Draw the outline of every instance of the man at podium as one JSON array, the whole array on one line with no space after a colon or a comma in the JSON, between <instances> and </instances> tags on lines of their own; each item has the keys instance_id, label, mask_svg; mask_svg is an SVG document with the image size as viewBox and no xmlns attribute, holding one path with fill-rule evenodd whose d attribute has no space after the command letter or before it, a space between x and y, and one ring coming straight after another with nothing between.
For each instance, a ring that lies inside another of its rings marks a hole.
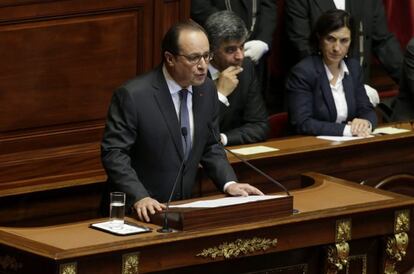
<instances>
[{"instance_id":1,"label":"man at podium","mask_svg":"<svg viewBox=\"0 0 414 274\"><path fill-rule=\"evenodd\" d=\"M110 106L101 148L102 162L108 176L108 191L124 191L127 197L126 208L135 210L140 220L150 221L150 215L162 210L172 194L172 200L190 198L198 169L201 165L220 191L233 195L263 194L260 190L248 184L237 183L237 178L214 134L219 135L218 122L219 105L215 85L210 79L206 79L208 65L212 57L207 36L203 28L193 22L185 22L174 25L166 34L162 42L162 64L148 73L137 77L127 82L115 91Z\"/></svg>"}]
</instances>

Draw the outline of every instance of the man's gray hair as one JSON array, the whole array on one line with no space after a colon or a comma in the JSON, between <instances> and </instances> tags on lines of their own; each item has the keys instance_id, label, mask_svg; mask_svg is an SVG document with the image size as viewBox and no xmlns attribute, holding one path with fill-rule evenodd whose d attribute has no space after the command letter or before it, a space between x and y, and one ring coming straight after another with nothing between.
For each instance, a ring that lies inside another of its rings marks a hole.
<instances>
[{"instance_id":1,"label":"man's gray hair","mask_svg":"<svg viewBox=\"0 0 414 274\"><path fill-rule=\"evenodd\" d=\"M205 23L205 29L208 35L210 46L212 51L216 50L222 42L229 41L242 41L246 40L248 35L248 31L242 19L238 15L231 11L223 10L224 11L219 11L209 16Z\"/></svg>"}]
</instances>

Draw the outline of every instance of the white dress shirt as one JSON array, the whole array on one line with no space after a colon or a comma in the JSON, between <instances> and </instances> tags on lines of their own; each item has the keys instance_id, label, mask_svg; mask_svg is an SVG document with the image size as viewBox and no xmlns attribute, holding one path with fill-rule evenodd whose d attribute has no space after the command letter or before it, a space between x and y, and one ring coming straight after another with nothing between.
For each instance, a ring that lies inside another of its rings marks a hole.
<instances>
[{"instance_id":1,"label":"white dress shirt","mask_svg":"<svg viewBox=\"0 0 414 274\"><path fill-rule=\"evenodd\" d=\"M211 79L216 82L220 75L220 71L210 64L209 63L208 69L211 76ZM230 104L227 97L222 94L218 89L218 95L219 101L223 103L226 107L230 106ZM226 135L224 133L220 133L221 140L223 145L227 145L228 140Z\"/></svg>"},{"instance_id":2,"label":"white dress shirt","mask_svg":"<svg viewBox=\"0 0 414 274\"><path fill-rule=\"evenodd\" d=\"M349 71L345 62L342 60L340 63L340 71L337 80L335 84L330 84L330 86L335 104L336 109L337 113L336 123L341 123L346 121L348 114L348 110L346 98L344 89L342 81L345 75L345 74L349 75ZM343 132L343 136L352 136L351 129L350 125L346 125ZM325 69L327 77L330 82L334 77L328 67L324 64Z\"/></svg>"},{"instance_id":3,"label":"white dress shirt","mask_svg":"<svg viewBox=\"0 0 414 274\"><path fill-rule=\"evenodd\" d=\"M180 98L179 91L183 89L171 76L168 72L164 65L163 68L163 73L167 83L168 88L172 97L178 120L180 120ZM187 107L189 114L190 130L191 136L191 140L194 140L194 121L192 105L192 95L193 93L192 86L190 86L185 88L189 91L187 97Z\"/></svg>"},{"instance_id":4,"label":"white dress shirt","mask_svg":"<svg viewBox=\"0 0 414 274\"><path fill-rule=\"evenodd\" d=\"M177 115L179 121L180 118L179 116L180 106L180 100L179 91L184 88L182 88L171 76L168 72L164 64L162 70L167 83L168 88L172 97L172 98ZM193 141L194 139L194 121L192 105L192 95L193 93L192 86L185 88L189 91L187 97L187 106L189 114L190 130L192 138ZM223 190L225 192L229 185L236 183L235 181L229 181L224 185Z\"/></svg>"},{"instance_id":5,"label":"white dress shirt","mask_svg":"<svg viewBox=\"0 0 414 274\"><path fill-rule=\"evenodd\" d=\"M214 67L210 64L209 63L208 69L211 76L211 79L216 82L220 75L220 71ZM226 96L224 96L218 89L218 96L220 101L228 107L230 104Z\"/></svg>"}]
</instances>

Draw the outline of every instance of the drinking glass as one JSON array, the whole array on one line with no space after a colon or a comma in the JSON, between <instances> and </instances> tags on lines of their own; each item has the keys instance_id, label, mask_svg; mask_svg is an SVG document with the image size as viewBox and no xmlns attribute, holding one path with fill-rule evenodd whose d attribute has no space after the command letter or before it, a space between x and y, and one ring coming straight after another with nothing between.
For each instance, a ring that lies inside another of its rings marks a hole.
<instances>
[{"instance_id":1,"label":"drinking glass","mask_svg":"<svg viewBox=\"0 0 414 274\"><path fill-rule=\"evenodd\" d=\"M111 192L110 195L110 214L111 228L114 229L121 229L123 228L125 212L125 193L121 192Z\"/></svg>"}]
</instances>

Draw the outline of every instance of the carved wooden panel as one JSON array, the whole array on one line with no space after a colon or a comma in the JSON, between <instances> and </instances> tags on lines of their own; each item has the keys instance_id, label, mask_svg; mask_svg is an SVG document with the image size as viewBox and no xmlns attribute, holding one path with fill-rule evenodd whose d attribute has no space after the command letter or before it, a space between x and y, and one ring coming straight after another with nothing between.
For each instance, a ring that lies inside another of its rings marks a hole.
<instances>
[{"instance_id":1,"label":"carved wooden panel","mask_svg":"<svg viewBox=\"0 0 414 274\"><path fill-rule=\"evenodd\" d=\"M89 185L93 187L105 181L105 175L101 165L99 145L110 100L114 90L126 81L149 70L159 63L161 37L173 23L189 17L190 0L0 0L0 88L0 203L15 198L24 211L10 211L5 208L0 213L5 219L8 212L15 215L12 219L17 222L29 216L46 216L51 204L56 205L56 201L46 195L40 199L30 197L31 192L38 192L60 190L59 195L79 186ZM84 205L73 211L82 211L89 217L90 205ZM92 200L97 198L100 187L97 187ZM57 207L66 208L66 201ZM91 205L95 210L98 204Z\"/></svg>"},{"instance_id":2,"label":"carved wooden panel","mask_svg":"<svg viewBox=\"0 0 414 274\"><path fill-rule=\"evenodd\" d=\"M101 119L105 118L106 110L111 96L114 89L127 79L136 75L138 64L142 72L142 45L138 45L137 37L142 35L142 26L140 20L143 11L139 9L137 11L117 12L102 15L82 16L37 22L3 26L0 27L0 52L2 52L0 71L0 78L1 102L9 102L0 108L0 131L4 132Z\"/></svg>"},{"instance_id":3,"label":"carved wooden panel","mask_svg":"<svg viewBox=\"0 0 414 274\"><path fill-rule=\"evenodd\" d=\"M164 35L170 27L170 26L179 21L189 18L190 10L190 1L176 0L155 0L155 8L158 12L155 14L155 18L154 27L156 31L154 37L154 43L155 47L153 60L155 64L160 62L162 58L161 55L161 47L162 39Z\"/></svg>"}]
</instances>

